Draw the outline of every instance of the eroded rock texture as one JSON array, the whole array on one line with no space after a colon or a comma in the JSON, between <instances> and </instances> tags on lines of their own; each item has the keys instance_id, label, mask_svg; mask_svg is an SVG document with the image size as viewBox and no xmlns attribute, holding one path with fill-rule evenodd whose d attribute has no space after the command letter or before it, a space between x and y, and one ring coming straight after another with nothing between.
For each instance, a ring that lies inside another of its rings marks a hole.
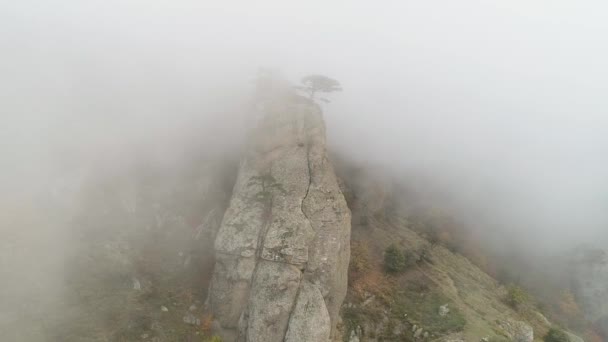
<instances>
[{"instance_id":1,"label":"eroded rock texture","mask_svg":"<svg viewBox=\"0 0 608 342\"><path fill-rule=\"evenodd\" d=\"M350 255L350 213L327 155L324 123L318 106L307 103L283 103L269 107L252 135L249 151L242 161L229 208L226 212L215 242L216 264L209 294L208 305L223 338L228 341L328 341L335 328L339 310L346 293L348 264Z\"/></svg>"}]
</instances>

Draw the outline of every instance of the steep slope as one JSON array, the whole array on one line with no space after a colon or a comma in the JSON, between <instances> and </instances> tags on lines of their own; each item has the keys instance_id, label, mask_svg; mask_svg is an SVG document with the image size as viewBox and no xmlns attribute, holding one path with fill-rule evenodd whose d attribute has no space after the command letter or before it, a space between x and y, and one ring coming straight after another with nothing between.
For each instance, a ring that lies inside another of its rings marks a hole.
<instances>
[{"instance_id":1,"label":"steep slope","mask_svg":"<svg viewBox=\"0 0 608 342\"><path fill-rule=\"evenodd\" d=\"M326 152L325 128L320 109L311 103L291 100L278 101L268 106L257 127L250 137L250 147L242 160L230 204L225 214L215 242L216 263L208 297L208 307L215 319L217 331L225 341L327 341L335 328L341 304L346 293L348 267L350 252L350 213Z\"/></svg>"},{"instance_id":2,"label":"steep slope","mask_svg":"<svg viewBox=\"0 0 608 342\"><path fill-rule=\"evenodd\" d=\"M66 249L65 272L58 275L65 278L64 288L56 300L58 303L45 312L39 322L46 335L40 341L179 341L202 341L205 332L204 325L185 324L185 318L194 316L202 321L204 317L201 312L213 265L213 239L221 221L221 215L226 208L236 173L236 163L215 158L204 158L200 160L185 160L180 164L160 165L146 162L132 167L121 166L115 173L104 171L89 177L78 195L79 210L70 224L71 239ZM25 341L37 341L33 339L8 337L4 340Z\"/></svg>"},{"instance_id":3,"label":"steep slope","mask_svg":"<svg viewBox=\"0 0 608 342\"><path fill-rule=\"evenodd\" d=\"M525 341L540 340L552 324L532 305L524 305L516 310L505 303L507 292L505 288L462 255L457 254L438 244L431 244L425 236L413 230L415 220L407 208L412 203L391 196L391 186L381 177L368 175L353 177L345 172L341 172L346 184L344 190L353 214L352 251L349 279L349 291L342 310L343 323L342 330L345 341ZM384 250L391 245L397 246L406 255L407 265L403 272L390 274L384 270Z\"/></svg>"}]
</instances>

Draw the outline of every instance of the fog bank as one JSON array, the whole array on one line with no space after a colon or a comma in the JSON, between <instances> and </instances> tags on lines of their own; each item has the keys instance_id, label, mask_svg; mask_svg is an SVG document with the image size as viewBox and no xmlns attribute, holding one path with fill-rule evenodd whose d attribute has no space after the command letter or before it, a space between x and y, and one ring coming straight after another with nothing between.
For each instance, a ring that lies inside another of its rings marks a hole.
<instances>
[{"instance_id":1,"label":"fog bank","mask_svg":"<svg viewBox=\"0 0 608 342\"><path fill-rule=\"evenodd\" d=\"M0 35L3 57L0 80L2 127L0 131L3 177L0 183L5 203L47 187L55 178L97 165L125 163L134 156L148 155L166 163L206 151L235 151L248 124L245 110L257 68L267 66L281 70L294 83L308 73L324 73L341 81L345 91L331 96L332 103L324 106L332 148L360 162L384 165L391 174L423 173L469 221L480 229L499 230L533 247L561 247L582 242L606 243L607 220L608 121L604 82L608 75L608 50L602 43L608 28L601 14L607 9L605 4L558 1L511 1L503 4L468 0L456 2L388 2L380 4L361 2L262 2L164 1L47 2L25 1L1 4L0 20L5 28Z\"/></svg>"}]
</instances>

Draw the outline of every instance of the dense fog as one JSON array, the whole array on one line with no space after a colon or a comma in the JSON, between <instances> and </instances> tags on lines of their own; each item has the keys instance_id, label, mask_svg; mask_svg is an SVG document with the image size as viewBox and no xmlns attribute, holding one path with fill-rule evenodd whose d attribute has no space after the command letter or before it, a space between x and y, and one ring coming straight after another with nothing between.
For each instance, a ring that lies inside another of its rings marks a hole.
<instances>
[{"instance_id":1,"label":"dense fog","mask_svg":"<svg viewBox=\"0 0 608 342\"><path fill-rule=\"evenodd\" d=\"M306 73L324 73L339 80L345 88L325 109L333 148L370 163L380 163L399 172L399 168L415 168L430 175L465 207L502 229L523 234L536 245L605 239L607 183L605 179L608 119L603 84L608 73L606 48L601 42L608 26L601 16L604 5L553 1L494 3L471 1L436 3L390 2L385 4L304 2L258 2L251 4L236 2L69 2L52 3L27 1L3 4L2 128L3 187L44 186L52 170L77 167L102 158L126 158L138 148L153 150L168 158L181 154L189 136L212 140L214 150L237 139L243 121L236 117L246 102L257 67L274 67L295 82ZM215 127L210 134L200 127Z\"/></svg>"},{"instance_id":2,"label":"dense fog","mask_svg":"<svg viewBox=\"0 0 608 342\"><path fill-rule=\"evenodd\" d=\"M417 175L466 222L493 237L506 237L534 253L553 253L587 242L603 247L608 241L608 134L608 101L605 93L608 74L608 49L604 43L608 28L604 13L608 6L599 2L547 1L348 1L93 1L22 1L0 3L0 48L3 54L0 69L0 151L1 155L0 203L8 214L38 204L64 186L76 186L92 172L112 172L145 157L168 165L204 155L236 155L253 120L248 114L255 75L259 67L274 68L295 84L306 74L319 73L339 80L345 91L330 95L331 103L323 105L331 151L362 165L375 165L396 179ZM14 221L7 213L0 229L5 250L38 251L36 259L51 263L69 241L60 220L38 210L35 222ZM63 269L60 259L50 268L38 265L42 270ZM9 256L3 260L5 272L15 260Z\"/></svg>"}]
</instances>

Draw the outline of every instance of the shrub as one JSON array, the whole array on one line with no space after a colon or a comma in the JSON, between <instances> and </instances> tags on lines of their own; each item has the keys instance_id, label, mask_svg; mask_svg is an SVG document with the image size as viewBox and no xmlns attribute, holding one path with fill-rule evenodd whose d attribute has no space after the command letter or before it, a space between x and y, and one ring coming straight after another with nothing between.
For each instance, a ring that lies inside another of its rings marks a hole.
<instances>
[{"instance_id":1,"label":"shrub","mask_svg":"<svg viewBox=\"0 0 608 342\"><path fill-rule=\"evenodd\" d=\"M430 244L425 244L417 253L416 258L416 262L418 263L422 263L426 262L430 264L434 264L434 263L431 251L432 247Z\"/></svg>"},{"instance_id":2,"label":"shrub","mask_svg":"<svg viewBox=\"0 0 608 342\"><path fill-rule=\"evenodd\" d=\"M488 339L488 342L510 342L511 340L505 336L497 335L498 336L493 336Z\"/></svg>"},{"instance_id":3,"label":"shrub","mask_svg":"<svg viewBox=\"0 0 608 342\"><path fill-rule=\"evenodd\" d=\"M520 287L515 285L510 285L508 289L506 300L507 304L516 309L528 301L528 296L526 292Z\"/></svg>"},{"instance_id":4,"label":"shrub","mask_svg":"<svg viewBox=\"0 0 608 342\"><path fill-rule=\"evenodd\" d=\"M433 247L441 242L441 236L439 230L433 227L429 227L427 233L427 239L431 246L432 247Z\"/></svg>"},{"instance_id":5,"label":"shrub","mask_svg":"<svg viewBox=\"0 0 608 342\"><path fill-rule=\"evenodd\" d=\"M206 339L205 338L205 342L222 342L222 341L221 337L220 337L216 335L213 336Z\"/></svg>"},{"instance_id":6,"label":"shrub","mask_svg":"<svg viewBox=\"0 0 608 342\"><path fill-rule=\"evenodd\" d=\"M406 268L407 262L406 258L403 252L397 247L393 243L385 250L384 261L384 265L387 272L392 273L397 273L402 272Z\"/></svg>"},{"instance_id":7,"label":"shrub","mask_svg":"<svg viewBox=\"0 0 608 342\"><path fill-rule=\"evenodd\" d=\"M439 291L431 290L427 292L419 292L408 289L400 289L395 291L391 305L391 312L394 318L402 319L406 313L408 319L420 325L427 331L442 335L463 330L466 324L466 319L456 305L452 305L452 301ZM439 318L438 308L446 303L450 304L450 312L444 317Z\"/></svg>"},{"instance_id":8,"label":"shrub","mask_svg":"<svg viewBox=\"0 0 608 342\"><path fill-rule=\"evenodd\" d=\"M570 338L569 337L563 330L555 328L551 328L545 336L544 335L543 341L546 342L570 342Z\"/></svg>"}]
</instances>

